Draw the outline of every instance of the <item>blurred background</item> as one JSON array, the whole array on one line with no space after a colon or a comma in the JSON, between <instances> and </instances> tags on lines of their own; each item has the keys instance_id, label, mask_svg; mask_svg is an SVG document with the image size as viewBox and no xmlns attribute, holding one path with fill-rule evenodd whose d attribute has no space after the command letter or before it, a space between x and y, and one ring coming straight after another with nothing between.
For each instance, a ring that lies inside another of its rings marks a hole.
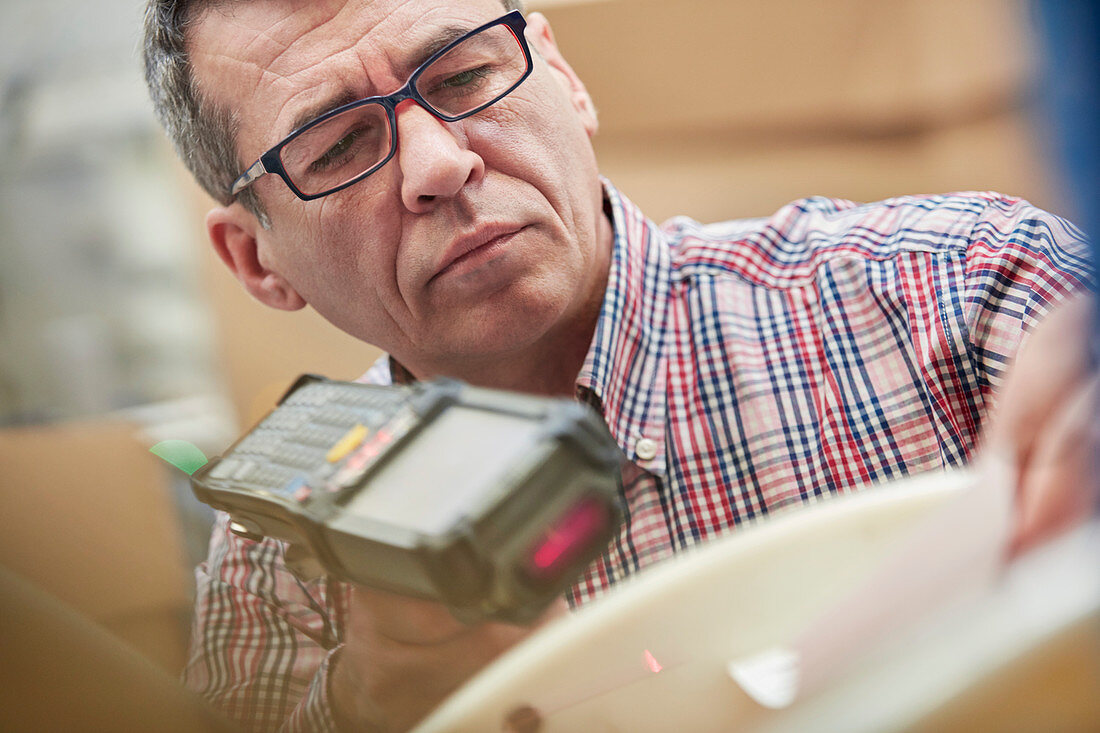
<instances>
[{"instance_id":1,"label":"blurred background","mask_svg":"<svg viewBox=\"0 0 1100 733\"><path fill-rule=\"evenodd\" d=\"M354 379L378 356L375 350L339 332L311 312L270 312L249 298L212 253L201 224L209 202L177 161L151 113L138 63L140 0L0 0L0 461L4 511L0 513L0 562L86 613L170 670L182 665L190 592L189 567L202 557L210 514L194 503L182 474L160 463L146 448L164 438L186 439L215 454L263 413L300 372ZM898 194L992 189L1017 194L1048 210L1071 216L1057 182L1036 101L1038 54L1028 4L1008 0L527 0L549 17L564 54L587 84L600 113L601 129L595 143L604 173L656 221L681 213L706 221L767 214L793 198L816 194L868 202Z\"/></svg>"}]
</instances>

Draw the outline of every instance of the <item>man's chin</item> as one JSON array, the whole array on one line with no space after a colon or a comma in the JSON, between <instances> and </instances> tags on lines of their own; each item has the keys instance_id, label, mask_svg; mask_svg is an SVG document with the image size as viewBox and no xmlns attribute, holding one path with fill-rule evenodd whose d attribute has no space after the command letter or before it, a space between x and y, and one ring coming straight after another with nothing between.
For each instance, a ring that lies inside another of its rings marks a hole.
<instances>
[{"instance_id":1,"label":"man's chin","mask_svg":"<svg viewBox=\"0 0 1100 733\"><path fill-rule=\"evenodd\" d=\"M504 367L509 364L528 360L541 349L539 342L544 338L548 329L537 318L523 317L505 317L517 315L515 310L509 313L497 311L471 323L456 323L433 342L433 355L431 360L443 368L466 369L488 369Z\"/></svg>"}]
</instances>

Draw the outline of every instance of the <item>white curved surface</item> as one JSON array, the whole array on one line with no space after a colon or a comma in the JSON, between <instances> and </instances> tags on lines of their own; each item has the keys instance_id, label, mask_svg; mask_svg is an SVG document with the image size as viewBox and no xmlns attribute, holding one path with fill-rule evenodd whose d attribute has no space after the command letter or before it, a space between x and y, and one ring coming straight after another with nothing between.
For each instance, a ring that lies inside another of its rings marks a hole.
<instances>
[{"instance_id":1,"label":"white curved surface","mask_svg":"<svg viewBox=\"0 0 1100 733\"><path fill-rule=\"evenodd\" d=\"M542 716L541 733L619 731L699 731L730 730L759 720L768 710L753 701L729 676L730 661L791 644L826 611L866 581L920 521L963 494L975 476L966 469L905 479L892 485L832 499L774 517L693 550L630 579L603 598L539 632L501 657L447 700L416 728L417 733L501 730L504 718L519 706L533 706Z\"/></svg>"}]
</instances>

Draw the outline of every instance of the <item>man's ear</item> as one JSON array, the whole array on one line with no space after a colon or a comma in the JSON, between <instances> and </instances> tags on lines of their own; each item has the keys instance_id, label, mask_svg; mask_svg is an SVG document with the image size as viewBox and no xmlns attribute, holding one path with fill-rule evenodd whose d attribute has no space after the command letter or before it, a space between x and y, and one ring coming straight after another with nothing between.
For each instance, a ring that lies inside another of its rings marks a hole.
<instances>
[{"instance_id":1,"label":"man's ear","mask_svg":"<svg viewBox=\"0 0 1100 733\"><path fill-rule=\"evenodd\" d=\"M307 303L280 274L264 266L259 255L259 237L267 236L254 217L237 202L229 206L212 209L206 216L206 226L209 238L217 254L251 295L257 300L273 308L290 311L303 308Z\"/></svg>"},{"instance_id":2,"label":"man's ear","mask_svg":"<svg viewBox=\"0 0 1100 733\"><path fill-rule=\"evenodd\" d=\"M525 34L529 42L546 61L557 79L564 87L568 93L573 106L580 117L584 127L590 137L596 133L598 126L596 109L584 84L562 55L556 44L549 22L541 13L533 12L526 16L527 26Z\"/></svg>"}]
</instances>

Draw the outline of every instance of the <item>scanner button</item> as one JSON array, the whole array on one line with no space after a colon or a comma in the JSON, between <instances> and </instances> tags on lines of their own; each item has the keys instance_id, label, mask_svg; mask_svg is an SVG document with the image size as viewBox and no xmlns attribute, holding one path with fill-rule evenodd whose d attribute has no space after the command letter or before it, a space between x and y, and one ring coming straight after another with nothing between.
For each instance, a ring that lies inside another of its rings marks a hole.
<instances>
[{"instance_id":1,"label":"scanner button","mask_svg":"<svg viewBox=\"0 0 1100 733\"><path fill-rule=\"evenodd\" d=\"M237 461L230 459L221 461L209 472L209 478L216 479L221 479L228 478L238 468L239 464Z\"/></svg>"},{"instance_id":2,"label":"scanner button","mask_svg":"<svg viewBox=\"0 0 1100 733\"><path fill-rule=\"evenodd\" d=\"M368 430L365 425L358 423L342 437L331 447L325 457L329 463L336 463L346 456L353 450L361 444L367 435Z\"/></svg>"},{"instance_id":3,"label":"scanner button","mask_svg":"<svg viewBox=\"0 0 1100 733\"><path fill-rule=\"evenodd\" d=\"M235 470L231 477L235 481L242 481L248 479L257 467L257 464L250 462L242 462L240 466Z\"/></svg>"}]
</instances>

